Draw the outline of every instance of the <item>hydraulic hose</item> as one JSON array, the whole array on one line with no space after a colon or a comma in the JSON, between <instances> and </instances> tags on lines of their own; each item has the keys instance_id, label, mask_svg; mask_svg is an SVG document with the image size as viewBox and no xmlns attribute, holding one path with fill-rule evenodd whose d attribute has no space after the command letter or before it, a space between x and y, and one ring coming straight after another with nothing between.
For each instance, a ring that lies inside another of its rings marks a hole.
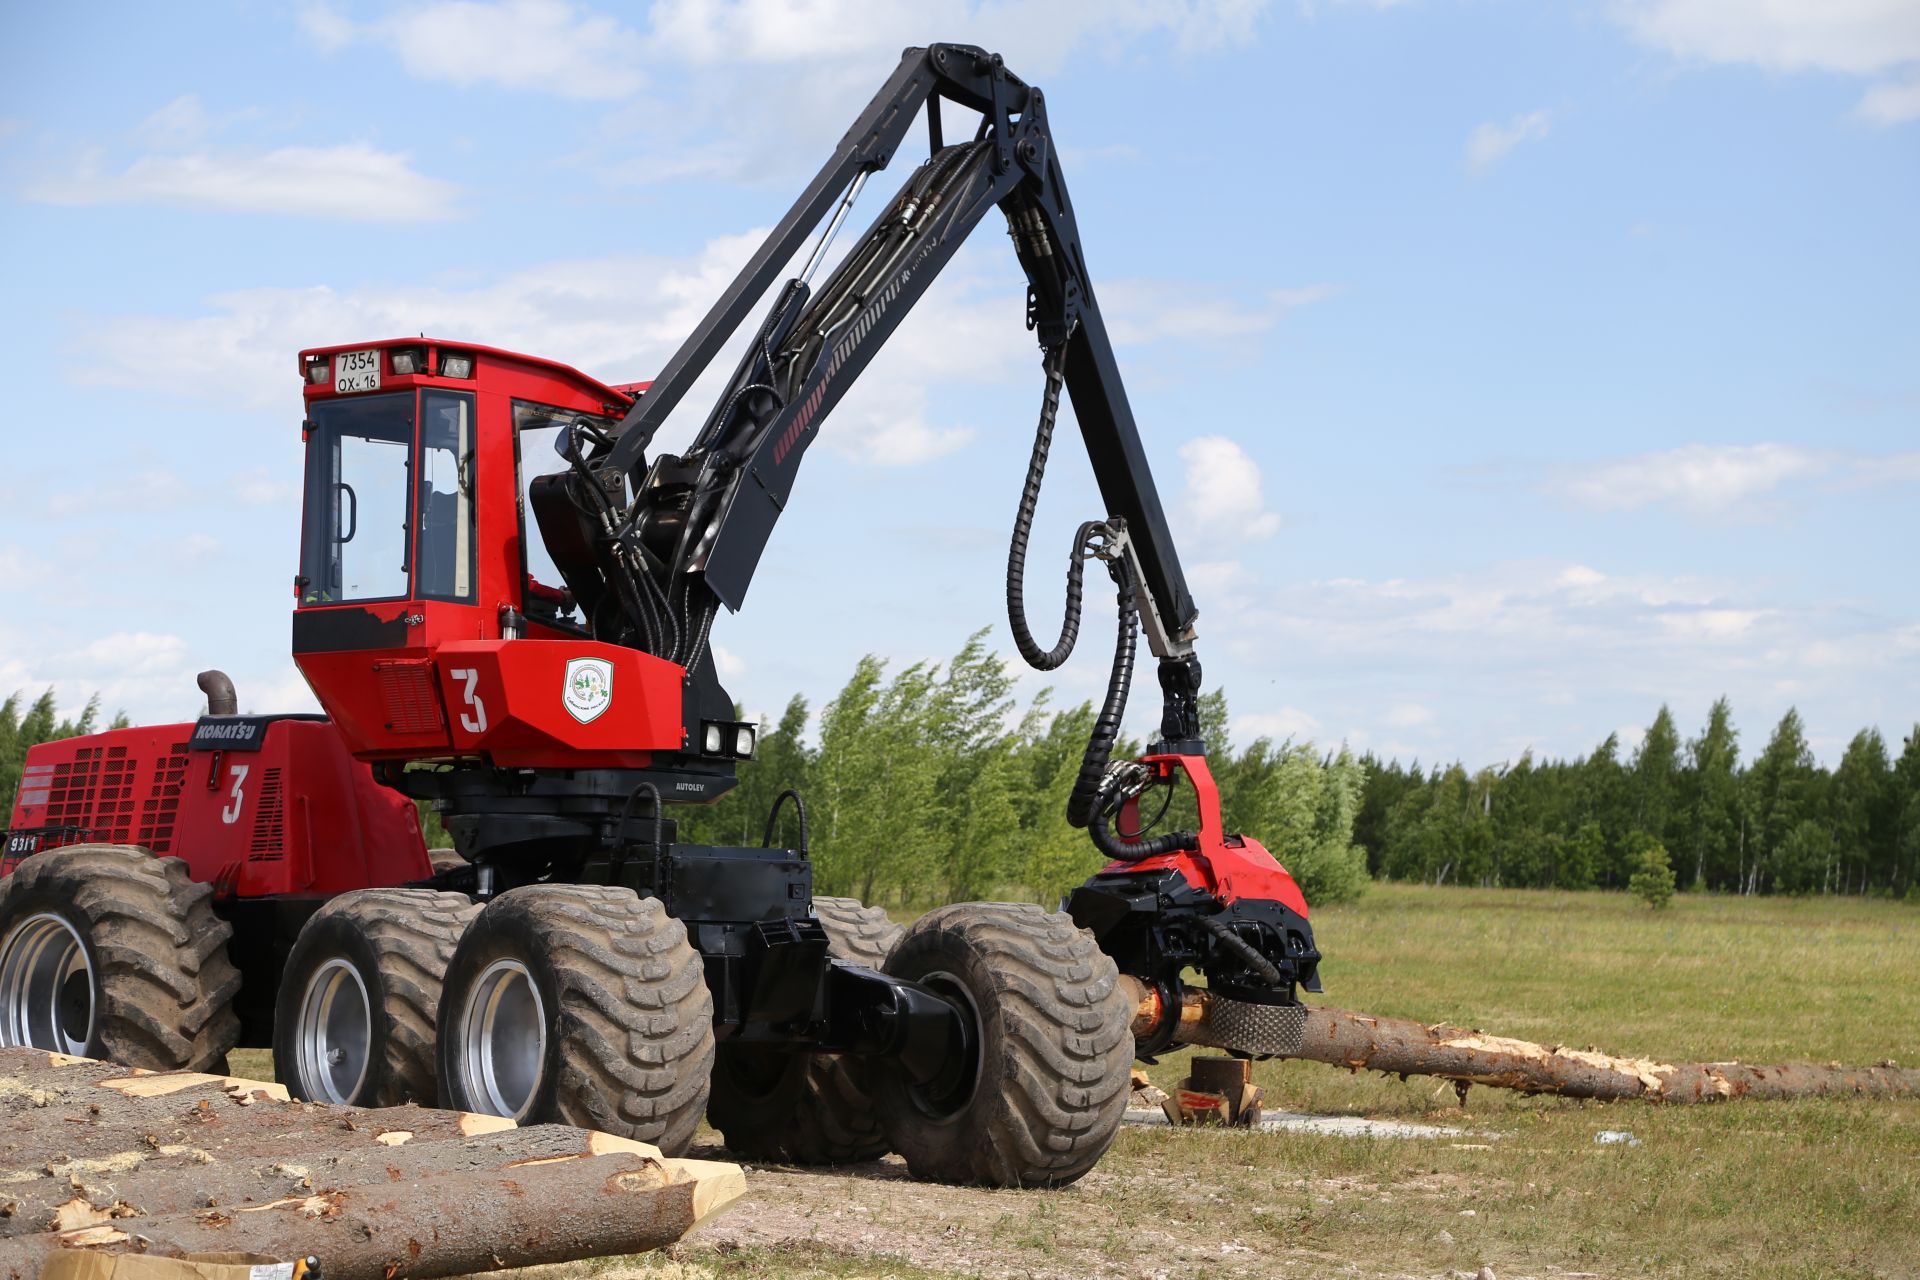
<instances>
[{"instance_id":1,"label":"hydraulic hose","mask_svg":"<svg viewBox=\"0 0 1920 1280\"><path fill-rule=\"evenodd\" d=\"M1109 764L1120 733L1135 667L1138 623L1135 586L1129 560L1111 550L1117 531L1105 522L1087 521L1076 530L1068 568L1066 600L1060 636L1052 647L1044 650L1032 636L1026 617L1024 595L1025 562L1033 518L1044 479L1064 378L1064 344L1048 348L1043 363L1046 377L1041 412L1009 547L1006 584L1009 623L1019 652L1027 663L1039 670L1054 670L1066 660L1076 644L1082 615L1084 567L1088 558L1103 558L1117 590L1117 625L1114 655L1106 690L1067 802L1066 817L1071 826L1088 828L1097 849L1113 860L1136 861L1195 846L1192 833L1177 832L1129 842L1111 830L1111 809L1117 807L1107 793Z\"/></svg>"},{"instance_id":2,"label":"hydraulic hose","mask_svg":"<svg viewBox=\"0 0 1920 1280\"><path fill-rule=\"evenodd\" d=\"M1270 985L1277 987L1282 986L1283 978L1280 970L1254 947L1239 935L1218 915L1205 917L1203 924L1225 947Z\"/></svg>"},{"instance_id":3,"label":"hydraulic hose","mask_svg":"<svg viewBox=\"0 0 1920 1280\"><path fill-rule=\"evenodd\" d=\"M788 787L778 795L769 813L763 838L763 848L771 847L776 830L777 823L783 804L791 798L797 816L799 840L798 851L803 859L808 858L810 841L808 817L803 799L797 790Z\"/></svg>"},{"instance_id":4,"label":"hydraulic hose","mask_svg":"<svg viewBox=\"0 0 1920 1280\"><path fill-rule=\"evenodd\" d=\"M1032 452L1013 528L1007 562L1006 595L1009 621L1015 644L1023 659L1036 670L1051 671L1067 661L1077 641L1082 611L1084 551L1091 525L1084 523L1076 534L1068 567L1065 612L1059 636L1053 647L1043 650L1033 637L1026 616L1024 596L1025 563L1031 528L1048 460L1064 377L1064 346L1049 348L1044 358L1045 390ZM1129 613L1123 620L1123 629L1129 628L1133 616Z\"/></svg>"},{"instance_id":5,"label":"hydraulic hose","mask_svg":"<svg viewBox=\"0 0 1920 1280\"><path fill-rule=\"evenodd\" d=\"M1102 807L1100 802L1112 750L1118 738L1132 679L1136 652L1137 618L1131 574L1123 557L1106 562L1118 590L1118 622L1115 651L1105 695L1068 800L1066 817L1071 826L1088 827Z\"/></svg>"},{"instance_id":6,"label":"hydraulic hose","mask_svg":"<svg viewBox=\"0 0 1920 1280\"><path fill-rule=\"evenodd\" d=\"M652 882L654 897L660 897L664 879L664 864L667 852L664 840L664 813L660 793L651 782L642 781L631 790L620 811L618 822L613 831L613 837L617 851L611 870L613 878L617 882L625 867L627 859L627 845L625 831L635 801L644 795L652 802L652 843L653 853Z\"/></svg>"}]
</instances>

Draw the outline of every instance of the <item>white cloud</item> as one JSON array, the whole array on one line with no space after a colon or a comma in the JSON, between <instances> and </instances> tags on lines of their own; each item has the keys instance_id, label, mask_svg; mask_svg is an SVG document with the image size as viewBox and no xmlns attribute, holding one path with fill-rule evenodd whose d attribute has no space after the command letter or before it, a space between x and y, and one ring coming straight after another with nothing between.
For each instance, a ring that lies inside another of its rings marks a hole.
<instances>
[{"instance_id":1,"label":"white cloud","mask_svg":"<svg viewBox=\"0 0 1920 1280\"><path fill-rule=\"evenodd\" d=\"M51 688L60 716L77 716L93 696L98 696L103 721L122 709L147 711L156 707L151 695L161 687L193 692L186 642L178 635L140 631L118 632L78 645L25 630L0 629L0 698L19 691L27 702ZM174 700L183 705L189 700L184 694Z\"/></svg>"},{"instance_id":2,"label":"white cloud","mask_svg":"<svg viewBox=\"0 0 1920 1280\"><path fill-rule=\"evenodd\" d=\"M1870 455L1811 450L1778 442L1749 445L1695 445L1562 469L1549 483L1549 488L1597 511L1625 511L1665 505L1702 518L1734 516L1754 518L1771 514L1774 508L1764 500L1794 483L1821 480L1831 487L1848 488L1907 483L1920 478L1920 453Z\"/></svg>"},{"instance_id":3,"label":"white cloud","mask_svg":"<svg viewBox=\"0 0 1920 1280\"><path fill-rule=\"evenodd\" d=\"M1271 291L1263 303L1253 305L1182 282L1121 277L1099 284L1102 313L1115 345L1143 345L1161 341L1213 342L1249 337L1271 330L1286 312L1338 296L1339 286L1318 284Z\"/></svg>"},{"instance_id":4,"label":"white cloud","mask_svg":"<svg viewBox=\"0 0 1920 1280\"><path fill-rule=\"evenodd\" d=\"M1853 602L1790 607L1738 585L1681 577L1607 572L1566 562L1525 561L1488 565L1430 578L1276 582L1245 593L1233 610L1233 627L1208 631L1209 649L1257 671L1270 670L1277 654L1298 673L1316 711L1384 732L1387 754L1466 753L1482 763L1533 745L1539 753L1587 751L1606 728L1670 701L1681 715L1703 714L1707 698L1729 694L1745 726L1777 717L1793 699L1852 729L1920 696L1920 628L1907 619L1876 616ZM1427 681L1444 671L1447 687L1411 701L1377 692L1387 682ZM1432 708L1433 718L1421 723L1420 708Z\"/></svg>"},{"instance_id":5,"label":"white cloud","mask_svg":"<svg viewBox=\"0 0 1920 1280\"><path fill-rule=\"evenodd\" d=\"M208 133L212 125L196 94L186 94L176 98L147 117L136 131L136 136L150 145L162 147L176 147L190 145L199 141Z\"/></svg>"},{"instance_id":6,"label":"white cloud","mask_svg":"<svg viewBox=\"0 0 1920 1280\"><path fill-rule=\"evenodd\" d=\"M1232 716L1231 731L1236 741L1244 744L1262 737L1278 741L1311 739L1320 728L1320 721L1305 711L1291 706L1283 706L1276 711L1250 713Z\"/></svg>"},{"instance_id":7,"label":"white cloud","mask_svg":"<svg viewBox=\"0 0 1920 1280\"><path fill-rule=\"evenodd\" d=\"M1911 72L1902 80L1890 80L1872 86L1863 97L1858 107L1858 114L1876 124L1892 125L1920 118L1920 71Z\"/></svg>"},{"instance_id":8,"label":"white cloud","mask_svg":"<svg viewBox=\"0 0 1920 1280\"><path fill-rule=\"evenodd\" d=\"M553 356L616 382L647 376L659 367L747 255L758 236L717 238L689 260L631 257L549 262L468 288L424 285L332 289L326 286L232 290L207 297L203 314L90 317L85 320L88 358L69 369L78 382L151 388L190 359L215 361L223 371L222 385L203 394L254 408L282 408L298 390L290 355L309 345L418 332Z\"/></svg>"},{"instance_id":9,"label":"white cloud","mask_svg":"<svg viewBox=\"0 0 1920 1280\"><path fill-rule=\"evenodd\" d=\"M183 475L166 467L147 467L129 472L116 487L110 506L115 515L162 513L205 509L228 510L235 506L293 509L299 500L298 470L277 476L263 465L239 473ZM103 503L98 487L44 490L43 509L48 515L63 520L83 518L101 512ZM291 457L297 468L297 451Z\"/></svg>"},{"instance_id":10,"label":"white cloud","mask_svg":"<svg viewBox=\"0 0 1920 1280\"><path fill-rule=\"evenodd\" d=\"M641 29L568 0L443 0L358 23L326 3L303 8L298 25L317 48L332 54L356 43L386 47L417 78L466 86L486 84L577 99L630 99L647 83L642 68L689 68L704 77L735 71L763 81L772 71L780 89L791 89L789 69L817 88L856 68L876 87L887 60L909 45L925 43L929 31L957 40L993 43L1023 74L1050 71L1077 49L1116 50L1142 37L1170 43L1176 52L1191 56L1249 42L1270 0L910 0L663 0L651 7ZM792 96L789 109L806 99Z\"/></svg>"},{"instance_id":11,"label":"white cloud","mask_svg":"<svg viewBox=\"0 0 1920 1280\"><path fill-rule=\"evenodd\" d=\"M102 170L95 155L68 174L49 176L29 186L26 195L36 202L63 206L135 205L278 214L344 221L411 222L438 220L453 216L457 187L414 170L406 154L381 151L363 142L321 147L285 147L269 150L208 150L144 155L117 172Z\"/></svg>"},{"instance_id":12,"label":"white cloud","mask_svg":"<svg viewBox=\"0 0 1920 1280\"><path fill-rule=\"evenodd\" d=\"M1793 445L1764 443L1744 446L1691 445L1580 468L1565 475L1559 483L1562 490L1577 501L1596 510L1631 510L1657 504L1671 504L1698 515L1717 515L1773 491L1790 479L1820 472L1828 465L1819 455Z\"/></svg>"},{"instance_id":13,"label":"white cloud","mask_svg":"<svg viewBox=\"0 0 1920 1280\"><path fill-rule=\"evenodd\" d=\"M1861 75L1920 60L1920 10L1909 0L1688 0L1629 0L1615 5L1615 15L1639 40L1679 56L1718 62L1744 62L1772 70L1793 71L1812 69Z\"/></svg>"},{"instance_id":14,"label":"white cloud","mask_svg":"<svg viewBox=\"0 0 1920 1280\"><path fill-rule=\"evenodd\" d=\"M717 673L723 677L732 677L744 674L747 663L733 652L718 644L712 644L711 648Z\"/></svg>"},{"instance_id":15,"label":"white cloud","mask_svg":"<svg viewBox=\"0 0 1920 1280\"><path fill-rule=\"evenodd\" d=\"M352 43L356 35L356 29L353 22L331 6L323 3L304 5L297 17L299 27L322 52L334 53Z\"/></svg>"},{"instance_id":16,"label":"white cloud","mask_svg":"<svg viewBox=\"0 0 1920 1280\"><path fill-rule=\"evenodd\" d=\"M70 366L69 376L84 383L151 389L187 361L217 360L225 373L219 388L187 388L184 393L262 409L282 407L297 393L289 356L305 346L415 332L553 356L615 383L646 376L660 368L761 239L761 232L716 238L689 259L626 257L546 263L470 287L260 288L212 295L200 316L87 317L85 324L87 359ZM970 424L937 420L928 387L961 382L971 387L1019 379L1038 382L1031 339L1019 325L1020 295L1012 286L970 274L963 266L941 278L835 410L825 446L855 461L876 466L915 466L951 454L975 437ZM709 408L731 363L723 358L687 399L661 440L669 444L686 428L686 410ZM257 471L233 479L240 500L259 504L284 503L289 493L276 477Z\"/></svg>"},{"instance_id":17,"label":"white cloud","mask_svg":"<svg viewBox=\"0 0 1920 1280\"><path fill-rule=\"evenodd\" d=\"M865 60L927 42L929 31L954 41L979 43L1001 53L1023 74L1052 70L1077 48L1113 49L1141 37L1168 39L1179 54L1198 54L1251 41L1269 0L945 0L663 0L652 9L654 52L697 65L741 62L763 64Z\"/></svg>"},{"instance_id":18,"label":"white cloud","mask_svg":"<svg viewBox=\"0 0 1920 1280\"><path fill-rule=\"evenodd\" d=\"M1477 173L1486 171L1501 161L1523 142L1545 139L1550 131L1550 114L1544 110L1536 110L1516 117L1503 124L1484 121L1471 132L1465 147L1465 158L1469 169Z\"/></svg>"},{"instance_id":19,"label":"white cloud","mask_svg":"<svg viewBox=\"0 0 1920 1280\"><path fill-rule=\"evenodd\" d=\"M358 25L327 5L311 5L300 14L301 27L321 50L332 53L357 42L386 46L416 78L468 87L483 85L546 92L576 100L610 100L628 97L645 83L640 69L648 62L648 48L640 35L615 19L562 0L442 0L438 3L407 7L376 21Z\"/></svg>"},{"instance_id":20,"label":"white cloud","mask_svg":"<svg viewBox=\"0 0 1920 1280\"><path fill-rule=\"evenodd\" d=\"M1238 443L1221 435L1198 437L1181 445L1180 454L1186 468L1181 510L1187 524L1207 540L1230 545L1273 536L1282 526L1281 516L1266 507L1260 468Z\"/></svg>"},{"instance_id":21,"label":"white cloud","mask_svg":"<svg viewBox=\"0 0 1920 1280\"><path fill-rule=\"evenodd\" d=\"M1687 639L1713 641L1736 641L1750 636L1756 623L1769 616L1768 611L1753 609L1707 608L1688 612L1659 615L1656 621L1670 633Z\"/></svg>"},{"instance_id":22,"label":"white cloud","mask_svg":"<svg viewBox=\"0 0 1920 1280\"><path fill-rule=\"evenodd\" d=\"M1404 702L1396 704L1389 708L1384 717L1387 724L1396 728L1413 728L1430 724L1436 719L1436 713L1432 708L1418 703Z\"/></svg>"},{"instance_id":23,"label":"white cloud","mask_svg":"<svg viewBox=\"0 0 1920 1280\"><path fill-rule=\"evenodd\" d=\"M1898 123L1920 116L1920 6L1907 0L1640 0L1618 0L1613 14L1637 40L1683 59L1751 65L1774 72L1822 72L1859 77L1893 77L1869 87L1858 113L1878 123Z\"/></svg>"}]
</instances>

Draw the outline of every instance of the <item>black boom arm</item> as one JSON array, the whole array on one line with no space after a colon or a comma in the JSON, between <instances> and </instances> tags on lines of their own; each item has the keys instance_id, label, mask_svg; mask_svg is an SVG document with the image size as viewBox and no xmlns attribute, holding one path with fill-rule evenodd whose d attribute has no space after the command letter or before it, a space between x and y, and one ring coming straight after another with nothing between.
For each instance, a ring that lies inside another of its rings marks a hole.
<instances>
[{"instance_id":1,"label":"black boom arm","mask_svg":"<svg viewBox=\"0 0 1920 1280\"><path fill-rule=\"evenodd\" d=\"M1196 610L1175 550L1090 279L1041 93L1007 71L1000 57L966 45L907 49L899 66L809 186L610 436L568 439L575 474L568 479L568 503L591 528L569 557L556 554L597 635L641 647L694 668L707 659L707 633L718 604L738 610L805 453L831 410L991 208L1001 208L1029 283L1028 325L1037 331L1048 373L1048 403L1028 490L1036 492L1060 381L1070 395L1108 513L1077 556L1107 559L1159 659L1166 706L1162 737L1190 744L1199 736L1194 701L1200 678L1192 643ZM657 430L830 213L831 219L803 273L782 285L712 413L684 455L645 456ZM809 283L829 240L867 177L886 166L924 106L930 154L821 286ZM972 139L950 144L943 138L942 100L980 113ZM1009 595L1015 603L1031 500L1023 500ZM1070 648L1079 591L1076 568L1064 648ZM552 544L553 494L540 518ZM1131 664L1131 618L1121 622ZM585 543L594 544L592 569L581 561Z\"/></svg>"}]
</instances>

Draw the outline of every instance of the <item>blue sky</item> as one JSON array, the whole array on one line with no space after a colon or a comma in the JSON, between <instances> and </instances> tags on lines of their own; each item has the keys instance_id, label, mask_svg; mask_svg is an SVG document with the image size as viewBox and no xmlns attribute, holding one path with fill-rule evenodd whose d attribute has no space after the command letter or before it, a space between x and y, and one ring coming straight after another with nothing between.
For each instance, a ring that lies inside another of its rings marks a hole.
<instances>
[{"instance_id":1,"label":"blue sky","mask_svg":"<svg viewBox=\"0 0 1920 1280\"><path fill-rule=\"evenodd\" d=\"M194 714L193 671L225 666L256 710L312 705L285 651L297 530L299 347L418 331L534 351L617 381L651 376L892 68L902 46L944 38L986 44L1046 90L1094 275L1195 589L1208 683L1227 688L1240 742L1262 733L1470 763L1583 751L1669 702L1689 733L1724 692L1751 748L1796 704L1826 759L1867 723L1898 737L1920 716L1920 636L1912 565L1920 523L1920 6L1909 0L1303 3L676 0L647 6L488 2L50 6L6 2L0 11L0 372L12 411L0 481L0 689L102 698L148 722ZM1039 391L1037 356L1020 322L1023 281L998 227L987 223L827 426L742 613L715 626L730 687L752 709L830 696L863 651L905 661L948 654L982 624L1011 653L998 582ZM1041 508L1031 607L1050 635L1058 548L1100 505L1068 432ZM1057 702L1093 696L1107 665L1099 637L1052 679Z\"/></svg>"}]
</instances>

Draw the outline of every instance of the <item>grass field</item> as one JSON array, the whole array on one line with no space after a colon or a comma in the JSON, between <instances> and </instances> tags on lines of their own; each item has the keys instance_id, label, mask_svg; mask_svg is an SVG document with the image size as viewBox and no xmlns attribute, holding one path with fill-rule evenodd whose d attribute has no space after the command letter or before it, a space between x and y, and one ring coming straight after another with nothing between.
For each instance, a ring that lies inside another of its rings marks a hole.
<instances>
[{"instance_id":1,"label":"grass field","mask_svg":"<svg viewBox=\"0 0 1920 1280\"><path fill-rule=\"evenodd\" d=\"M1528 1098L1476 1087L1462 1109L1445 1083L1357 1076L1315 1063L1259 1064L1271 1108L1441 1123L1468 1131L1454 1138L1407 1139L1126 1129L1094 1175L1061 1192L1004 1193L924 1186L907 1180L897 1160L838 1173L754 1169L747 1200L665 1256L564 1268L571 1277L935 1276L1470 1276L1486 1265L1498 1276L1920 1276L1920 1101L1819 1100L1680 1108ZM1359 904L1316 915L1330 1005L1661 1058L1920 1063L1920 910L1887 902L1681 898L1659 914L1622 895L1483 891L1380 885ZM1184 1074L1184 1054L1153 1069L1163 1086ZM1630 1131L1638 1145L1595 1143L1605 1130Z\"/></svg>"}]
</instances>

